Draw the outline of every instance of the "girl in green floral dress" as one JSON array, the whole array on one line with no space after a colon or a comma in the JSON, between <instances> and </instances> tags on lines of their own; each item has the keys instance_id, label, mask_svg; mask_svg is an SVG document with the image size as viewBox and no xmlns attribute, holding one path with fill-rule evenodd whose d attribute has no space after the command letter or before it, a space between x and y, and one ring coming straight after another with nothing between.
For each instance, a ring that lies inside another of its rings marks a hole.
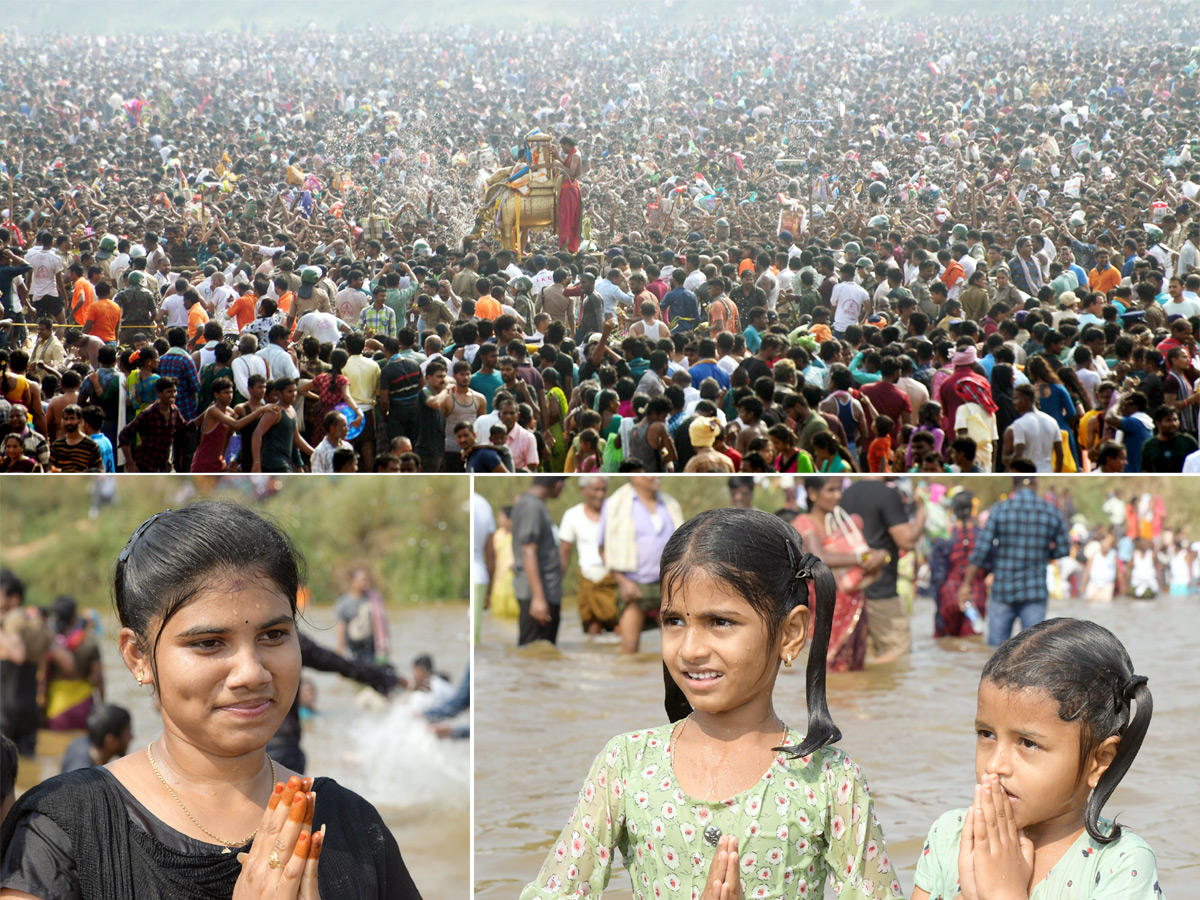
<instances>
[{"instance_id":1,"label":"girl in green floral dress","mask_svg":"<svg viewBox=\"0 0 1200 900\"><path fill-rule=\"evenodd\" d=\"M1005 642L984 666L978 691L976 721L976 785L971 806L943 814L932 826L915 873L913 900L1118 900L1162 900L1153 852L1143 839L1099 814L1138 753L1153 711L1146 677L1136 675L1126 650L1110 631L1090 621L1060 618L1039 623Z\"/></svg>"},{"instance_id":2,"label":"girl in green floral dress","mask_svg":"<svg viewBox=\"0 0 1200 900\"><path fill-rule=\"evenodd\" d=\"M535 880L522 892L522 899L599 897L607 885L619 850L630 873L637 900L726 900L821 897L827 880L843 898L895 898L902 897L863 773L848 755L830 746L841 737L829 713L825 696L825 661L835 601L834 576L816 557L805 553L799 535L776 517L754 510L720 509L701 513L677 530L663 550L661 623L668 725L616 736L593 763L570 819ZM817 624L806 673L809 718L806 734L785 726L774 710L772 698L778 671L798 657L809 633L811 584Z\"/></svg>"}]
</instances>

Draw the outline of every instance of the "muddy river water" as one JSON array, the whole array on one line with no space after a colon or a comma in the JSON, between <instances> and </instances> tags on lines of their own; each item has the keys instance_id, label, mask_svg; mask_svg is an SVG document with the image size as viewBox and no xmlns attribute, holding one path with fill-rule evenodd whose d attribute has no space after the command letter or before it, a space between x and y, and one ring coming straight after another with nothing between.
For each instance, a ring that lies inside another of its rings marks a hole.
<instances>
[{"instance_id":1,"label":"muddy river water","mask_svg":"<svg viewBox=\"0 0 1200 900\"><path fill-rule=\"evenodd\" d=\"M639 656L618 658L615 644L584 638L574 609L565 610L558 649L545 644L517 650L515 622L487 620L476 656L475 900L511 900L534 878L570 812L590 763L614 734L665 723L658 635L645 634ZM906 895L911 893L914 866L930 825L945 809L967 805L973 788L975 691L989 649L978 639L932 640L932 603L918 599L912 618L914 653L898 662L864 672L829 676L830 708L845 737L839 745L859 761L869 780L888 845ZM1071 600L1052 604L1051 615L1091 618L1113 631L1125 643L1138 673L1148 675L1154 701L1154 719L1137 761L1104 809L1143 837L1155 851L1165 897L1193 897L1200 872L1200 845L1195 808L1200 798L1200 777L1192 752L1200 743L1200 668L1195 654L1200 638L1200 597L1166 597L1150 602L1121 601L1102 608ZM802 667L782 671L775 695L776 708L791 725L805 722ZM629 875L616 865L606 898L630 898Z\"/></svg>"}]
</instances>

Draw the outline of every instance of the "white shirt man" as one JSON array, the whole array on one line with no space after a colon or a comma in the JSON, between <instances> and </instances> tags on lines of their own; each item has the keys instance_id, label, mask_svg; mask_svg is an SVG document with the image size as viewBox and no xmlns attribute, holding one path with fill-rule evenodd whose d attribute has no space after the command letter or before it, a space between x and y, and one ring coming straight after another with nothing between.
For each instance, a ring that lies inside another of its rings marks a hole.
<instances>
[{"instance_id":1,"label":"white shirt man","mask_svg":"<svg viewBox=\"0 0 1200 900\"><path fill-rule=\"evenodd\" d=\"M30 290L31 300L36 301L44 297L59 297L59 292L57 282L57 276L65 269L62 260L52 249L39 247L26 253L24 262L33 268Z\"/></svg>"},{"instance_id":2,"label":"white shirt man","mask_svg":"<svg viewBox=\"0 0 1200 900\"><path fill-rule=\"evenodd\" d=\"M253 354L235 356L231 363L236 391L243 397L249 397L248 378L255 374L260 374L265 378L269 376L265 361Z\"/></svg>"},{"instance_id":3,"label":"white shirt man","mask_svg":"<svg viewBox=\"0 0 1200 900\"><path fill-rule=\"evenodd\" d=\"M604 313L606 318L615 314L618 306L632 307L634 300L634 294L623 291L618 285L607 277L596 282L595 291L602 299L604 303Z\"/></svg>"},{"instance_id":4,"label":"white shirt man","mask_svg":"<svg viewBox=\"0 0 1200 900\"><path fill-rule=\"evenodd\" d=\"M314 450L311 459L312 473L333 474L333 457L335 452L340 449L353 449L351 444L339 437L334 444L330 439L331 435L327 433ZM345 433L344 427L341 433Z\"/></svg>"},{"instance_id":5,"label":"white shirt man","mask_svg":"<svg viewBox=\"0 0 1200 900\"><path fill-rule=\"evenodd\" d=\"M573 545L579 554L579 569L582 577L593 583L601 582L609 572L601 556L599 548L599 512L595 519L589 518L586 504L580 503L564 512L559 531L560 541ZM586 479L581 479L581 490L583 483Z\"/></svg>"},{"instance_id":6,"label":"white shirt man","mask_svg":"<svg viewBox=\"0 0 1200 900\"><path fill-rule=\"evenodd\" d=\"M1021 455L1032 460L1038 473L1053 473L1053 448L1062 440L1057 421L1052 417L1036 408L1033 409L1016 419L1010 426L1013 436L1013 449L1024 446Z\"/></svg>"},{"instance_id":7,"label":"white shirt man","mask_svg":"<svg viewBox=\"0 0 1200 900\"><path fill-rule=\"evenodd\" d=\"M1179 277L1184 278L1193 270L1200 271L1200 237L1192 235L1183 245L1178 255L1176 273Z\"/></svg>"},{"instance_id":8,"label":"white shirt man","mask_svg":"<svg viewBox=\"0 0 1200 900\"><path fill-rule=\"evenodd\" d=\"M275 380L286 377L297 380L300 376L299 369L287 350L275 343L268 343L255 354L264 361L268 368L268 379Z\"/></svg>"},{"instance_id":9,"label":"white shirt man","mask_svg":"<svg viewBox=\"0 0 1200 900\"><path fill-rule=\"evenodd\" d=\"M360 288L348 286L337 294L335 309L339 318L343 321L353 326L358 324L361 312L371 304L371 298Z\"/></svg>"},{"instance_id":10,"label":"white shirt man","mask_svg":"<svg viewBox=\"0 0 1200 900\"><path fill-rule=\"evenodd\" d=\"M224 334L238 334L237 320L228 315L227 309L239 296L235 290L224 283L225 279L223 274L219 273L213 276L213 282L209 294L208 306L212 317L222 324Z\"/></svg>"},{"instance_id":11,"label":"white shirt man","mask_svg":"<svg viewBox=\"0 0 1200 900\"><path fill-rule=\"evenodd\" d=\"M352 330L335 315L314 310L302 316L296 323L294 337L298 339L305 335L312 335L321 343L338 344L342 330Z\"/></svg>"},{"instance_id":12,"label":"white shirt man","mask_svg":"<svg viewBox=\"0 0 1200 900\"><path fill-rule=\"evenodd\" d=\"M843 334L849 326L857 323L863 306L870 299L867 291L851 279L846 279L834 286L831 296L831 303L834 307L835 311L833 323L833 331L837 334Z\"/></svg>"},{"instance_id":13,"label":"white shirt man","mask_svg":"<svg viewBox=\"0 0 1200 900\"><path fill-rule=\"evenodd\" d=\"M977 262L968 252L961 257L958 261L963 268L964 272L963 284L968 284L977 267Z\"/></svg>"},{"instance_id":14,"label":"white shirt man","mask_svg":"<svg viewBox=\"0 0 1200 900\"><path fill-rule=\"evenodd\" d=\"M172 294L163 301L160 308L166 315L166 327L186 327L188 323L188 312L184 304L183 294Z\"/></svg>"},{"instance_id":15,"label":"white shirt man","mask_svg":"<svg viewBox=\"0 0 1200 900\"><path fill-rule=\"evenodd\" d=\"M540 271L533 276L531 280L533 285L532 294L535 298L545 288L553 284L553 271L547 267L543 267Z\"/></svg>"}]
</instances>

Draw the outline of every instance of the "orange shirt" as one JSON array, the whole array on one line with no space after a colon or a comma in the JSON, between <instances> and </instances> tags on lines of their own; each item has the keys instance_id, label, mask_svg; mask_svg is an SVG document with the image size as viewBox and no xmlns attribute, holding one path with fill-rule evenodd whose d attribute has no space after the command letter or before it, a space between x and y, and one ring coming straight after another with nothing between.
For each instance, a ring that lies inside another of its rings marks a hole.
<instances>
[{"instance_id":1,"label":"orange shirt","mask_svg":"<svg viewBox=\"0 0 1200 900\"><path fill-rule=\"evenodd\" d=\"M737 306L727 296L722 296L712 302L709 311L710 333L713 338L723 331L736 331L738 327L738 313Z\"/></svg>"},{"instance_id":2,"label":"orange shirt","mask_svg":"<svg viewBox=\"0 0 1200 900\"><path fill-rule=\"evenodd\" d=\"M868 451L868 463L870 472L877 473L889 471L889 465L892 447L891 435L883 437L877 437L871 441Z\"/></svg>"},{"instance_id":3,"label":"orange shirt","mask_svg":"<svg viewBox=\"0 0 1200 900\"><path fill-rule=\"evenodd\" d=\"M475 315L482 319L493 320L500 316L503 312L501 304L492 297L488 296L479 298L476 302Z\"/></svg>"},{"instance_id":4,"label":"orange shirt","mask_svg":"<svg viewBox=\"0 0 1200 900\"><path fill-rule=\"evenodd\" d=\"M86 277L81 277L74 283L72 301L74 316L77 324L83 325L87 318L88 309L95 298L95 288Z\"/></svg>"},{"instance_id":5,"label":"orange shirt","mask_svg":"<svg viewBox=\"0 0 1200 900\"><path fill-rule=\"evenodd\" d=\"M88 316L93 323L91 334L107 342L116 342L122 313L121 307L108 298L98 298L90 304Z\"/></svg>"},{"instance_id":6,"label":"orange shirt","mask_svg":"<svg viewBox=\"0 0 1200 900\"><path fill-rule=\"evenodd\" d=\"M1104 272L1100 272L1097 268L1093 268L1089 274L1088 281L1088 287L1092 290L1106 294L1117 287L1122 279L1120 268L1110 264Z\"/></svg>"},{"instance_id":7,"label":"orange shirt","mask_svg":"<svg viewBox=\"0 0 1200 900\"><path fill-rule=\"evenodd\" d=\"M755 262L752 258L748 257L741 260L738 266L739 277L743 271L749 270L753 271L755 267Z\"/></svg>"},{"instance_id":8,"label":"orange shirt","mask_svg":"<svg viewBox=\"0 0 1200 900\"><path fill-rule=\"evenodd\" d=\"M249 293L239 297L227 307L226 314L227 316L236 318L239 332L256 319L256 310L258 298L254 293Z\"/></svg>"},{"instance_id":9,"label":"orange shirt","mask_svg":"<svg viewBox=\"0 0 1200 900\"><path fill-rule=\"evenodd\" d=\"M202 302L197 302L189 309L188 316L188 328L189 340L194 343L198 341L203 331L204 326L209 320L209 316Z\"/></svg>"},{"instance_id":10,"label":"orange shirt","mask_svg":"<svg viewBox=\"0 0 1200 900\"><path fill-rule=\"evenodd\" d=\"M963 281L965 277L965 271L962 265L957 261L952 259L947 265L940 279L946 286L949 289L954 287Z\"/></svg>"},{"instance_id":11,"label":"orange shirt","mask_svg":"<svg viewBox=\"0 0 1200 900\"><path fill-rule=\"evenodd\" d=\"M290 310L294 296L293 292L288 291L279 297L277 303L277 309L285 314L290 312Z\"/></svg>"}]
</instances>

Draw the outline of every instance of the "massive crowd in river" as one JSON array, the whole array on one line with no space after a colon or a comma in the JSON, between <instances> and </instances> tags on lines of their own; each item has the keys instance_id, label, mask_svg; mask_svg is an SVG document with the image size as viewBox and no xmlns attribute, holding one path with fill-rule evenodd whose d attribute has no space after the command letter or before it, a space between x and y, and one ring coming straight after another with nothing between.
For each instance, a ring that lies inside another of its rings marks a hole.
<instances>
[{"instance_id":1,"label":"massive crowd in river","mask_svg":"<svg viewBox=\"0 0 1200 900\"><path fill-rule=\"evenodd\" d=\"M1084 29L1085 5L1031 6L1002 20L968 15L885 22L853 7L817 27L792 28L795 9L768 7L729 30L641 11L578 27L529 25L500 31L446 26L395 34L303 28L268 35L124 34L106 38L0 33L0 220L0 367L5 435L0 471L233 471L1142 472L1199 471L1196 327L1200 327L1200 124L1197 102L1200 51L1194 6L1165 1L1133 21L1114 10L1110 29ZM549 214L526 198L523 228L510 200L555 185Z\"/></svg>"}]
</instances>

